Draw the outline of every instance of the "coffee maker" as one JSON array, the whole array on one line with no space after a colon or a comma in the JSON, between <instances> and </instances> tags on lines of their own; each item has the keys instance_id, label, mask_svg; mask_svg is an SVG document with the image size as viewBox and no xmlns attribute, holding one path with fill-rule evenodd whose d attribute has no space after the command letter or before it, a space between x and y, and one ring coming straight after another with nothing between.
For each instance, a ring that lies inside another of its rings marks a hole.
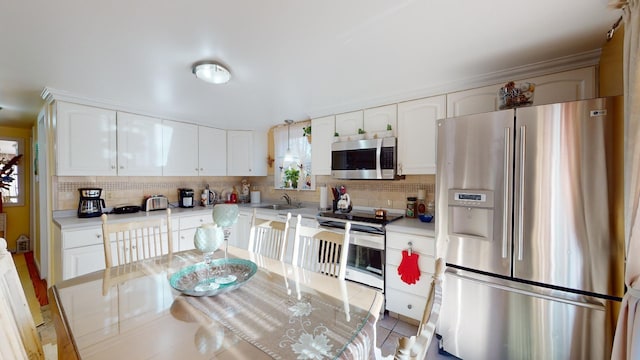
<instances>
[{"instance_id":1,"label":"coffee maker","mask_svg":"<svg viewBox=\"0 0 640 360\"><path fill-rule=\"evenodd\" d=\"M184 188L180 188L179 190L178 188L179 194L179 207L185 208L189 208L194 207L194 190L192 189Z\"/></svg>"},{"instance_id":2,"label":"coffee maker","mask_svg":"<svg viewBox=\"0 0 640 360\"><path fill-rule=\"evenodd\" d=\"M100 198L102 189L98 188L79 188L78 190L80 194L79 199L79 203L77 213L78 218L86 218L97 217L102 215L102 209L106 206L104 200Z\"/></svg>"}]
</instances>

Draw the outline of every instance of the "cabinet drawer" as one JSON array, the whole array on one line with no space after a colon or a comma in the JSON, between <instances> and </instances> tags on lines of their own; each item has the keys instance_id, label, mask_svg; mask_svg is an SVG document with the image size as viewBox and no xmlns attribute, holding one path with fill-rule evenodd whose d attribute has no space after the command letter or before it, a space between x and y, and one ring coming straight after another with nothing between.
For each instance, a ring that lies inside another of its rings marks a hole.
<instances>
[{"instance_id":1,"label":"cabinet drawer","mask_svg":"<svg viewBox=\"0 0 640 360\"><path fill-rule=\"evenodd\" d=\"M427 272L421 271L420 278L415 284L408 284L403 281L402 280L397 272L398 267L389 265L386 269L385 276L385 285L387 289L391 289L398 290L426 298L429 291L433 274Z\"/></svg>"},{"instance_id":2,"label":"cabinet drawer","mask_svg":"<svg viewBox=\"0 0 640 360\"><path fill-rule=\"evenodd\" d=\"M421 272L434 273L435 271L435 258L431 256L419 253L418 264L419 268ZM390 249L388 248L386 252L386 260L387 266L399 266L402 260L402 251L395 249Z\"/></svg>"},{"instance_id":3,"label":"cabinet drawer","mask_svg":"<svg viewBox=\"0 0 640 360\"><path fill-rule=\"evenodd\" d=\"M201 225L207 223L213 223L212 213L208 213L206 214L180 217L180 229L186 229L199 227Z\"/></svg>"},{"instance_id":4,"label":"cabinet drawer","mask_svg":"<svg viewBox=\"0 0 640 360\"><path fill-rule=\"evenodd\" d=\"M386 309L393 312L400 314L419 321L421 320L426 304L426 295L422 297L415 295L402 292L391 289L386 289Z\"/></svg>"},{"instance_id":5,"label":"cabinet drawer","mask_svg":"<svg viewBox=\"0 0 640 360\"><path fill-rule=\"evenodd\" d=\"M421 236L395 232L387 232L386 239L387 247L400 250L408 249L410 242L413 249L422 255L426 255L435 256L436 251L435 240L433 237Z\"/></svg>"},{"instance_id":6,"label":"cabinet drawer","mask_svg":"<svg viewBox=\"0 0 640 360\"><path fill-rule=\"evenodd\" d=\"M62 231L62 236L63 248L67 249L99 244L103 244L102 230L101 227L87 229L68 231Z\"/></svg>"}]
</instances>

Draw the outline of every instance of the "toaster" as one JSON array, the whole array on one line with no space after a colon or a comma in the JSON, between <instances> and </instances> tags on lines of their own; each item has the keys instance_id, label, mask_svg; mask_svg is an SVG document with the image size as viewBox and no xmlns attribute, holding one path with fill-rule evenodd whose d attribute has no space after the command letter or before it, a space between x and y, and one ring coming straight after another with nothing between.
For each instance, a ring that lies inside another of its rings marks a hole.
<instances>
[{"instance_id":1,"label":"toaster","mask_svg":"<svg viewBox=\"0 0 640 360\"><path fill-rule=\"evenodd\" d=\"M145 198L142 204L142 210L147 211L162 210L168 208L168 198L163 195L152 195L152 196Z\"/></svg>"}]
</instances>

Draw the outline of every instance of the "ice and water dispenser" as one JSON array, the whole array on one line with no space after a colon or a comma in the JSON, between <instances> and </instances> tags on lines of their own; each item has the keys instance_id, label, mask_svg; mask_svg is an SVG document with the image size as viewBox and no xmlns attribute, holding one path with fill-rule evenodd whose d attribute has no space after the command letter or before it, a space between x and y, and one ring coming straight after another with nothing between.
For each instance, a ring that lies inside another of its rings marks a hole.
<instances>
[{"instance_id":1,"label":"ice and water dispenser","mask_svg":"<svg viewBox=\"0 0 640 360\"><path fill-rule=\"evenodd\" d=\"M462 239L473 239L491 241L493 237L494 198L493 191L487 190L465 189L449 189L448 194L448 234Z\"/></svg>"}]
</instances>

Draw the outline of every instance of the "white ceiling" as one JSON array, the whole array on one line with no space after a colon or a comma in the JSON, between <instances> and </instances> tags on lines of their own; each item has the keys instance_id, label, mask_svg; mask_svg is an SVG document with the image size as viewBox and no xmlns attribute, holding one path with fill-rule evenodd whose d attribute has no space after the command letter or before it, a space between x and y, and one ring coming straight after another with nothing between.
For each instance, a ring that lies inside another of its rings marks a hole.
<instances>
[{"instance_id":1,"label":"white ceiling","mask_svg":"<svg viewBox=\"0 0 640 360\"><path fill-rule=\"evenodd\" d=\"M607 6L607 0L322 0L244 0L232 1L210 0L112 0L106 1L62 0L50 1L4 1L0 9L0 107L0 125L22 127L32 124L43 103L41 92L46 86L73 97L162 118L189 121L227 129L265 129L291 118L297 121L317 116L354 110L432 94L436 91L461 89L462 84L472 84L487 74L600 49L605 42L605 34L622 13ZM213 85L197 80L191 72L192 64L201 60L215 60L227 65L233 76L226 85Z\"/></svg>"}]
</instances>

